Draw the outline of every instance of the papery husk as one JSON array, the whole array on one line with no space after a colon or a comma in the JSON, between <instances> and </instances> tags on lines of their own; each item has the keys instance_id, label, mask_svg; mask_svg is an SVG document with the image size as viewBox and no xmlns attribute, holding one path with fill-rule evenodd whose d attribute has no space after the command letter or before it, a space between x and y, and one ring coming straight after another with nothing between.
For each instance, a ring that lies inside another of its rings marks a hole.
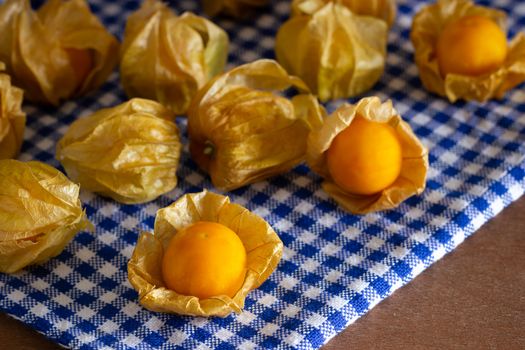
<instances>
[{"instance_id":1,"label":"papery husk","mask_svg":"<svg viewBox=\"0 0 525 350\"><path fill-rule=\"evenodd\" d=\"M259 60L238 67L216 78L199 91L193 101L188 113L188 131L190 139L190 151L193 159L204 170L209 173L215 187L225 190L231 190L287 171L303 161L306 153L306 142L309 131L322 124L325 111L301 80L288 74L277 62L270 60ZM290 99L281 96L285 90L294 88L300 92Z\"/></svg>"},{"instance_id":2,"label":"papery husk","mask_svg":"<svg viewBox=\"0 0 525 350\"><path fill-rule=\"evenodd\" d=\"M138 291L140 304L153 311L205 317L214 316L224 317L233 312L240 313L243 309L246 296L252 290L259 287L275 269L282 256L283 244L276 233L267 222L240 205L230 203L229 198L210 192L203 192L184 195L171 205L157 212L153 233L145 232L141 233L131 259L128 264L128 277L133 287ZM225 295L202 299L195 296L186 296L169 289L164 284L161 270L163 255L172 237L180 230L199 221L215 222L224 225L234 231L240 238L247 252L247 272L244 282L238 292L231 298Z\"/></svg>"},{"instance_id":3,"label":"papery husk","mask_svg":"<svg viewBox=\"0 0 525 350\"><path fill-rule=\"evenodd\" d=\"M275 49L277 59L288 72L301 78L318 97L322 101L340 98L346 98L360 94L370 89L376 83L383 73L386 59L387 26L384 21L373 17L356 15L343 5L331 2L311 14L298 15L291 18L281 26L277 34Z\"/></svg>"},{"instance_id":4,"label":"papery husk","mask_svg":"<svg viewBox=\"0 0 525 350\"><path fill-rule=\"evenodd\" d=\"M355 14L375 17L383 20L387 22L388 26L392 26L396 16L397 10L396 0L369 0L365 1L361 0L294 0L292 3L292 16L304 14L312 14L328 3L338 3L350 9Z\"/></svg>"},{"instance_id":5,"label":"papery husk","mask_svg":"<svg viewBox=\"0 0 525 350\"><path fill-rule=\"evenodd\" d=\"M0 159L16 158L19 153L22 144L26 122L26 114L22 111L23 91L16 87L11 85L11 81L10 77L2 72L5 68L4 62L0 62Z\"/></svg>"},{"instance_id":6,"label":"papery husk","mask_svg":"<svg viewBox=\"0 0 525 350\"><path fill-rule=\"evenodd\" d=\"M202 0L203 9L206 14L210 16L215 16L220 13L223 13L234 17L241 18L253 13L257 8L266 6L270 4L270 0Z\"/></svg>"},{"instance_id":7,"label":"papery husk","mask_svg":"<svg viewBox=\"0 0 525 350\"><path fill-rule=\"evenodd\" d=\"M99 87L108 77L118 60L118 42L91 12L86 2L82 0L48 0L38 11L33 11L28 0L7 0L0 7L0 31L2 38L0 45L0 59L6 63L7 69L15 84L24 90L27 100L48 104L57 105L63 100L82 95ZM70 58L65 49L89 50L93 56L93 67L84 81L79 81L71 64Z\"/></svg>"},{"instance_id":8,"label":"papery husk","mask_svg":"<svg viewBox=\"0 0 525 350\"><path fill-rule=\"evenodd\" d=\"M307 161L311 169L324 178L323 189L346 210L355 214L361 214L394 208L411 196L422 193L425 188L427 171L429 166L428 161L428 151L413 132L408 123L404 122L393 107L390 99L383 104L378 97L369 97L361 100L355 105L345 104L338 108L331 116L327 118L322 128L314 131L309 135ZM326 152L337 135L348 127L356 116L360 116L371 121L387 123L393 127L401 142L402 152L402 166L400 175L394 183L379 193L371 195L359 195L348 193L337 185L333 180L328 169L326 157Z\"/></svg>"},{"instance_id":9,"label":"papery husk","mask_svg":"<svg viewBox=\"0 0 525 350\"><path fill-rule=\"evenodd\" d=\"M163 3L155 0L146 0L140 9L129 17L121 51L120 72L123 87L129 97L141 97L157 100L178 114L184 114L187 110L192 98L198 90L214 76L222 72L226 64L228 52L228 36L226 32L210 21L188 12L178 16Z\"/></svg>"},{"instance_id":10,"label":"papery husk","mask_svg":"<svg viewBox=\"0 0 525 350\"><path fill-rule=\"evenodd\" d=\"M441 32L448 23L463 17L473 15L485 16L493 20L506 33L507 19L504 12L486 7L476 5L470 0L439 0L434 4L424 7L414 18L411 34L411 39L415 48L415 59L418 66L420 78L427 90L446 97L452 102L459 100L476 100L482 102L494 98L501 99L507 91L525 81L525 33L520 33L509 42L507 58L501 68L493 72L478 76L470 76L454 74L448 74L443 78L440 72L436 52L436 46Z\"/></svg>"},{"instance_id":11,"label":"papery husk","mask_svg":"<svg viewBox=\"0 0 525 350\"><path fill-rule=\"evenodd\" d=\"M173 189L177 183L176 173L181 150L178 128L174 122L173 113L157 102L143 99L133 99L116 107L103 109L89 116L74 121L57 145L56 157L62 164L70 177L81 184L83 188L102 194L122 203L130 204L147 202Z\"/></svg>"},{"instance_id":12,"label":"papery husk","mask_svg":"<svg viewBox=\"0 0 525 350\"><path fill-rule=\"evenodd\" d=\"M93 228L82 209L79 197L79 186L73 183L69 179L56 169L40 162L22 162L14 160L0 160L0 272L13 273L31 264L41 263L59 254L76 233L87 228Z\"/></svg>"}]
</instances>

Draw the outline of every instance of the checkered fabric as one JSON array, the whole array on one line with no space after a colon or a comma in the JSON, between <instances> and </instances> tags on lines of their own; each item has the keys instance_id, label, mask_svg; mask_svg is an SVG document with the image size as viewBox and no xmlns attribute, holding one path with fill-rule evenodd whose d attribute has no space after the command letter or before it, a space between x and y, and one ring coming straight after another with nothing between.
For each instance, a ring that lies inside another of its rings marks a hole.
<instances>
[{"instance_id":1,"label":"checkered fabric","mask_svg":"<svg viewBox=\"0 0 525 350\"><path fill-rule=\"evenodd\" d=\"M351 215L343 211L320 189L321 179L303 165L286 174L228 193L232 201L245 206L267 220L278 232L285 245L283 258L274 274L258 289L250 293L243 314L211 319L187 317L150 312L138 305L137 294L127 280L127 264L141 230L152 230L156 211L172 202L185 193L213 189L208 177L192 162L185 147L178 172L179 184L173 192L145 205L123 205L87 192L81 194L90 220L96 225L96 233L80 232L58 257L42 265L31 267L15 275L0 274L0 308L59 343L76 349L225 349L280 348L316 349L451 250L525 191L525 94L523 85L507 95L503 100L484 104L459 102L453 105L423 89L413 62L413 49L408 38L412 15L427 1L400 0L397 22L390 32L386 73L368 94L392 99L397 109L431 151L427 189L421 196L413 197L394 210L361 216ZM127 99L119 85L118 73L114 73L99 91L83 98L65 103L59 109L44 109L28 104L24 107L29 116L21 160L37 159L59 167L54 157L55 144L73 120L102 108L119 104ZM274 1L272 7L262 11L254 21L237 22L220 18L215 21L229 32L231 40L229 67L264 57L272 58L276 30L289 14L290 1ZM91 7L113 33L121 37L127 15L138 7L138 1L89 0ZM510 15L511 36L525 26L525 3L518 0L493 0L479 3L502 8ZM189 10L201 13L197 0L171 1L171 6L179 12ZM177 121L187 144L186 121L180 117ZM329 110L336 108L337 102L328 105Z\"/></svg>"}]
</instances>

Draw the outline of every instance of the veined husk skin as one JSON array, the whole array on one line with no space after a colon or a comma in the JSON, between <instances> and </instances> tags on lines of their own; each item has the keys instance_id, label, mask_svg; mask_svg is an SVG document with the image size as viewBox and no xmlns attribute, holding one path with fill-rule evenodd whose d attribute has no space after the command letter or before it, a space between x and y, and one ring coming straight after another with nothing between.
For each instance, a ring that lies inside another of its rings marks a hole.
<instances>
[{"instance_id":1,"label":"veined husk skin","mask_svg":"<svg viewBox=\"0 0 525 350\"><path fill-rule=\"evenodd\" d=\"M177 114L182 114L186 113L192 98L198 90L213 77L223 71L226 63L228 52L228 37L226 32L210 21L204 18L187 12L178 17L166 4L156 0L146 0L140 9L129 17L121 50L120 68L121 80L124 89L129 97L141 97L159 101Z\"/></svg>"},{"instance_id":2,"label":"veined husk skin","mask_svg":"<svg viewBox=\"0 0 525 350\"><path fill-rule=\"evenodd\" d=\"M436 46L441 32L447 23L462 17L473 15L485 16L495 21L506 34L507 30L507 18L504 12L486 7L475 5L471 0L437 0L436 3L423 7L414 18L411 33L411 39L415 49L415 58L419 71L420 79L427 90L447 98L452 102L459 100L474 100L482 102L493 98L502 99L506 92L525 81L525 35L522 31L509 42L507 58L502 66L493 72L477 76L471 76L455 74L447 74L444 78L440 72L436 52Z\"/></svg>"},{"instance_id":3,"label":"veined husk skin","mask_svg":"<svg viewBox=\"0 0 525 350\"><path fill-rule=\"evenodd\" d=\"M259 60L238 67L216 78L201 89L192 102L188 115L188 131L190 139L190 150L193 160L204 170L208 172L215 187L224 190L231 190L287 171L303 161L306 153L306 143L309 132L322 124L325 111L301 80L288 74L277 62L270 60ZM290 99L283 96L283 91L294 88L300 92Z\"/></svg>"},{"instance_id":4,"label":"veined husk skin","mask_svg":"<svg viewBox=\"0 0 525 350\"><path fill-rule=\"evenodd\" d=\"M5 63L15 85L23 89L27 100L47 104L57 105L63 100L82 95L97 88L104 83L118 61L118 42L91 12L85 0L49 0L37 11L32 10L29 0L6 0L0 7L0 32L2 36L0 43L0 60ZM83 81L77 74L66 49L75 49L81 52L87 51L93 63Z\"/></svg>"},{"instance_id":5,"label":"veined husk skin","mask_svg":"<svg viewBox=\"0 0 525 350\"><path fill-rule=\"evenodd\" d=\"M413 132L408 123L404 122L393 107L390 99L383 104L377 96L361 99L356 105L348 104L342 105L327 118L322 128L313 131L308 140L308 147L307 162L311 169L324 178L322 187L334 200L346 210L355 214L361 214L394 208L411 196L422 193L425 188L427 171L429 166L428 161L428 151ZM327 166L326 153L336 136L350 125L357 115L372 121L387 123L393 127L401 142L402 150L402 166L400 175L394 183L379 193L371 195L359 195L348 193L337 185L332 179Z\"/></svg>"},{"instance_id":6,"label":"veined husk skin","mask_svg":"<svg viewBox=\"0 0 525 350\"><path fill-rule=\"evenodd\" d=\"M0 61L0 159L16 158L18 156L23 140L26 121L26 114L22 111L23 91L15 86L11 85L11 81L10 77L2 72L5 68L4 64Z\"/></svg>"},{"instance_id":7,"label":"veined husk skin","mask_svg":"<svg viewBox=\"0 0 525 350\"><path fill-rule=\"evenodd\" d=\"M139 292L139 302L148 309L154 311L196 316L217 316L224 317L233 312L240 313L244 305L244 301L248 293L262 284L275 269L282 256L283 244L276 233L265 220L241 206L230 202L228 197L206 191L184 195L171 205L158 211L154 226L154 232L141 232L131 259L128 264L128 277L132 285ZM206 221L219 223L231 229L238 235L246 249L247 257L247 273L243 284L233 298L224 295L203 299L193 296L182 295L165 287L161 270L163 255L171 239L178 231L199 221Z\"/></svg>"},{"instance_id":8,"label":"veined husk skin","mask_svg":"<svg viewBox=\"0 0 525 350\"><path fill-rule=\"evenodd\" d=\"M326 4L331 2L342 4L356 14L375 17L383 20L387 22L388 26L392 26L396 16L397 10L396 0L369 0L365 1L361 0L294 0L292 3L292 15L307 13L312 13L323 7Z\"/></svg>"},{"instance_id":9,"label":"veined husk skin","mask_svg":"<svg viewBox=\"0 0 525 350\"><path fill-rule=\"evenodd\" d=\"M217 14L222 13L235 17L239 18L246 17L247 14L252 13L259 7L263 7L270 4L270 0L202 0L202 3L205 13L210 16L216 16Z\"/></svg>"},{"instance_id":10,"label":"veined husk skin","mask_svg":"<svg viewBox=\"0 0 525 350\"><path fill-rule=\"evenodd\" d=\"M158 102L136 98L115 107L102 109L89 116L74 121L57 145L56 158L61 162L70 178L80 183L83 188L110 197L119 202L128 204L148 202L173 189L177 183L176 173L181 150L178 128L174 122L173 113Z\"/></svg>"},{"instance_id":11,"label":"veined husk skin","mask_svg":"<svg viewBox=\"0 0 525 350\"><path fill-rule=\"evenodd\" d=\"M362 93L372 88L383 73L386 59L387 26L385 21L367 16L360 16L353 13L342 4L330 2L311 13L307 12L294 16L282 25L277 34L275 49L277 60L288 72L301 78L318 97L322 101L340 98L348 98Z\"/></svg>"},{"instance_id":12,"label":"veined husk skin","mask_svg":"<svg viewBox=\"0 0 525 350\"><path fill-rule=\"evenodd\" d=\"M41 263L59 254L70 240L80 231L92 227L82 209L79 197L79 186L71 181L57 169L40 162L21 162L16 160L6 159L0 161L0 272L13 273L31 264Z\"/></svg>"}]
</instances>

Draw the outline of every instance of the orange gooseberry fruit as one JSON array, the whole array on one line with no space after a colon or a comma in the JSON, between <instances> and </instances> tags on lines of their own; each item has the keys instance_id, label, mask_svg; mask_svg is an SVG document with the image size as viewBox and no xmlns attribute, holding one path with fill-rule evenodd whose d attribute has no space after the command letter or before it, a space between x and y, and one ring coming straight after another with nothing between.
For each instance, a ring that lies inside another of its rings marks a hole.
<instances>
[{"instance_id":1,"label":"orange gooseberry fruit","mask_svg":"<svg viewBox=\"0 0 525 350\"><path fill-rule=\"evenodd\" d=\"M370 195L382 191L395 182L401 172L402 158L402 151L401 144L393 127L386 123L371 121L357 115L350 125L335 137L326 154L329 173L337 185L349 193L361 195Z\"/></svg>"},{"instance_id":2,"label":"orange gooseberry fruit","mask_svg":"<svg viewBox=\"0 0 525 350\"><path fill-rule=\"evenodd\" d=\"M182 295L195 296L202 299L222 295L233 297L243 284L246 272L246 253L243 243L235 232L222 224L202 221L189 226L177 232L170 241L163 258L162 265L162 273L166 287Z\"/></svg>"},{"instance_id":3,"label":"orange gooseberry fruit","mask_svg":"<svg viewBox=\"0 0 525 350\"><path fill-rule=\"evenodd\" d=\"M75 76L79 86L82 85L85 80L89 75L94 67L93 56L92 51L84 49L66 48L65 50L68 55L71 66L75 72Z\"/></svg>"},{"instance_id":4,"label":"orange gooseberry fruit","mask_svg":"<svg viewBox=\"0 0 525 350\"><path fill-rule=\"evenodd\" d=\"M476 76L492 72L498 69L505 61L507 54L507 45L506 36L503 30L491 19L484 16L474 15L460 18L447 24L441 33L439 37L436 50L439 68L442 75L453 74Z\"/></svg>"}]
</instances>

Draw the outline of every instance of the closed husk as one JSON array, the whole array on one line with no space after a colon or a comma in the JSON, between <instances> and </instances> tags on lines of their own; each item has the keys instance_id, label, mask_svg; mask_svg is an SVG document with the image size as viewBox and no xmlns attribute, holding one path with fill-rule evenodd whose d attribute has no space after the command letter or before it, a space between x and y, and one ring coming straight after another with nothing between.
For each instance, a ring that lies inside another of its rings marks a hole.
<instances>
[{"instance_id":1,"label":"closed husk","mask_svg":"<svg viewBox=\"0 0 525 350\"><path fill-rule=\"evenodd\" d=\"M211 16L215 16L220 13L223 13L235 17L240 18L245 17L249 14L253 13L256 9L260 7L267 6L270 2L270 0L202 0L203 8L207 15Z\"/></svg>"},{"instance_id":2,"label":"closed husk","mask_svg":"<svg viewBox=\"0 0 525 350\"><path fill-rule=\"evenodd\" d=\"M195 93L214 76L222 72L226 63L228 52L228 37L225 31L208 20L188 12L178 16L165 4L156 0L146 0L138 11L132 14L127 21L125 33L120 55L120 65L121 81L124 89L129 97L141 97L159 101L177 114L185 113Z\"/></svg>"},{"instance_id":3,"label":"closed husk","mask_svg":"<svg viewBox=\"0 0 525 350\"><path fill-rule=\"evenodd\" d=\"M356 14L370 16L384 20L390 26L392 25L395 19L397 11L397 7L396 0L369 0L365 1L361 0L294 0L292 3L292 15L295 15L305 13L312 13L326 4L332 2L342 4Z\"/></svg>"},{"instance_id":4,"label":"closed husk","mask_svg":"<svg viewBox=\"0 0 525 350\"><path fill-rule=\"evenodd\" d=\"M78 119L72 124L57 145L56 157L62 164L70 177L81 184L83 188L110 197L119 202L129 204L146 202L154 199L164 193L171 191L177 184L176 172L181 150L178 128L174 122L173 113L157 102L138 98L112 108L102 109L89 116Z\"/></svg>"},{"instance_id":5,"label":"closed husk","mask_svg":"<svg viewBox=\"0 0 525 350\"><path fill-rule=\"evenodd\" d=\"M323 108L300 79L288 75L282 67L272 60L259 60L238 67L216 78L200 90L192 102L188 115L188 131L190 139L190 150L192 157L202 169L208 172L215 187L225 190L231 190L287 171L303 161L306 153L306 144L308 135L311 130L321 125L325 113ZM291 99L283 95L291 89L295 89L297 93Z\"/></svg>"},{"instance_id":6,"label":"closed husk","mask_svg":"<svg viewBox=\"0 0 525 350\"><path fill-rule=\"evenodd\" d=\"M277 34L275 49L277 60L288 72L301 78L318 97L322 101L340 98L348 98L362 93L372 88L383 73L386 59L387 26L385 21L367 16L362 16L355 14L342 4L330 2L318 9L310 9L306 8L304 12L291 18L281 26Z\"/></svg>"},{"instance_id":7,"label":"closed husk","mask_svg":"<svg viewBox=\"0 0 525 350\"><path fill-rule=\"evenodd\" d=\"M36 11L32 10L29 0L6 0L0 7L0 32L2 36L0 43L0 60L6 64L7 71L11 76L15 85L23 89L27 100L48 104L57 105L63 100L82 95L99 87L107 78L118 61L118 42L91 12L87 3L82 0L49 0ZM83 78L78 76L74 66L77 61L68 54L72 50L91 59L92 64Z\"/></svg>"},{"instance_id":8,"label":"closed husk","mask_svg":"<svg viewBox=\"0 0 525 350\"><path fill-rule=\"evenodd\" d=\"M79 197L79 186L73 183L69 179L56 169L40 162L22 162L14 160L0 160L0 272L11 273L18 271L28 265L40 263L60 254L66 245L79 231L92 227L82 209Z\"/></svg>"},{"instance_id":9,"label":"closed husk","mask_svg":"<svg viewBox=\"0 0 525 350\"><path fill-rule=\"evenodd\" d=\"M15 86L11 85L11 78L6 74L2 73L5 67L0 61L0 159L16 158L19 153L23 140L26 121L26 115L22 110L23 91Z\"/></svg>"}]
</instances>

